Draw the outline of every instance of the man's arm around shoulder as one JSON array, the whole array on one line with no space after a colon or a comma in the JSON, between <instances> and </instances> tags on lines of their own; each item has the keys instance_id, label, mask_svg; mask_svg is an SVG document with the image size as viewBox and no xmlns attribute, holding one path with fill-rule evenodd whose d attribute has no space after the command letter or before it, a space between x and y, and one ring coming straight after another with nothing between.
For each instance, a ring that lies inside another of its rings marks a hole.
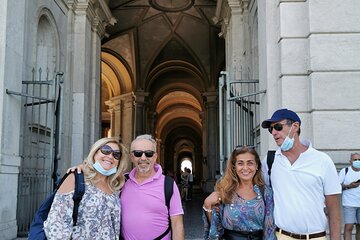
<instances>
[{"instance_id":1,"label":"man's arm around shoulder","mask_svg":"<svg viewBox=\"0 0 360 240\"><path fill-rule=\"evenodd\" d=\"M170 219L171 219L172 233L172 239L175 240L184 240L184 232L183 215L181 214L179 215L171 216Z\"/></svg>"}]
</instances>

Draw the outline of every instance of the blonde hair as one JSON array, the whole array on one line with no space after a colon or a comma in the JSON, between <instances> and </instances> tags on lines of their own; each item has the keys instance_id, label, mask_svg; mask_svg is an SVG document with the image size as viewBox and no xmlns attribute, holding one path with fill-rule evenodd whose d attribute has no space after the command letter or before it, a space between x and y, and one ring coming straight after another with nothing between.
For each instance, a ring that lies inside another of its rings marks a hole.
<instances>
[{"instance_id":1,"label":"blonde hair","mask_svg":"<svg viewBox=\"0 0 360 240\"><path fill-rule=\"evenodd\" d=\"M233 195L235 194L237 188L240 184L241 181L239 177L236 172L236 157L241 154L248 153L252 154L255 158L256 163L258 168L254 176L252 181L254 185L261 186L265 185L264 181L262 177L261 166L261 162L258 154L254 148L244 146L244 147L235 148L232 153L229 160L227 161L227 165L225 173L223 178L216 183L215 190L219 193L223 203L227 204L231 203Z\"/></svg>"},{"instance_id":2,"label":"blonde hair","mask_svg":"<svg viewBox=\"0 0 360 240\"><path fill-rule=\"evenodd\" d=\"M118 138L101 138L95 142L92 146L90 151L87 157L83 162L83 170L86 182L90 182L92 184L96 184L97 182L95 179L96 174L99 173L92 167L95 162L94 156L101 147L109 143L113 143L117 144L122 154L118 164L116 173L108 177L107 178L107 183L109 187L113 192L118 191L124 186L125 180L123 173L127 169L128 161L128 152L125 146L119 142Z\"/></svg>"}]
</instances>

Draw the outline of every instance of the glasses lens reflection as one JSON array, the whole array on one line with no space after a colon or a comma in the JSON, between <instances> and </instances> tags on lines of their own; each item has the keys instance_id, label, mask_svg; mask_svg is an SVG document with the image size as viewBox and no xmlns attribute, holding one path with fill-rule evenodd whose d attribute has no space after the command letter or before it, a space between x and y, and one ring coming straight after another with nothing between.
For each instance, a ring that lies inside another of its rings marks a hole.
<instances>
[{"instance_id":1,"label":"glasses lens reflection","mask_svg":"<svg viewBox=\"0 0 360 240\"><path fill-rule=\"evenodd\" d=\"M149 158L153 157L153 156L155 152L151 150L142 151L140 150L136 150L132 151L132 152L135 157L141 157L144 153L145 155L145 157Z\"/></svg>"}]
</instances>

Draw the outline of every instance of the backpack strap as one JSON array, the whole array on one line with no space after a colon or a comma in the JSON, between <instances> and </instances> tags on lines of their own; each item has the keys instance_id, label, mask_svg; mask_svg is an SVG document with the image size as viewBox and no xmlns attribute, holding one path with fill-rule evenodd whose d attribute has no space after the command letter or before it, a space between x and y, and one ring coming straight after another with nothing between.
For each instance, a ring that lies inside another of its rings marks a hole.
<instances>
[{"instance_id":1,"label":"backpack strap","mask_svg":"<svg viewBox=\"0 0 360 240\"><path fill-rule=\"evenodd\" d=\"M169 211L170 207L170 201L173 193L173 189L174 179L169 176L166 176L165 174L165 180L164 180L165 182L164 187L165 197L166 205Z\"/></svg>"},{"instance_id":2,"label":"backpack strap","mask_svg":"<svg viewBox=\"0 0 360 240\"><path fill-rule=\"evenodd\" d=\"M345 177L347 173L348 173L349 167L346 167L345 170Z\"/></svg>"},{"instance_id":3,"label":"backpack strap","mask_svg":"<svg viewBox=\"0 0 360 240\"><path fill-rule=\"evenodd\" d=\"M125 173L124 174L125 183L129 178L129 172Z\"/></svg>"},{"instance_id":4,"label":"backpack strap","mask_svg":"<svg viewBox=\"0 0 360 240\"><path fill-rule=\"evenodd\" d=\"M75 189L73 197L74 204L72 217L73 219L73 226L76 226L77 223L78 211L79 206L80 202L81 201L85 191L85 186L84 177L83 173L77 173L76 169L73 173L74 173L75 177Z\"/></svg>"},{"instance_id":5,"label":"backpack strap","mask_svg":"<svg viewBox=\"0 0 360 240\"><path fill-rule=\"evenodd\" d=\"M270 179L272 165L273 165L275 155L275 151L273 150L269 150L267 153L267 162L268 170L269 182L271 186L271 177Z\"/></svg>"},{"instance_id":6,"label":"backpack strap","mask_svg":"<svg viewBox=\"0 0 360 240\"><path fill-rule=\"evenodd\" d=\"M173 189L174 179L169 176L165 175L164 184L164 186L165 202L168 209L168 219L169 223L168 227L164 233L163 233L158 237L153 240L160 240L164 238L169 232L171 229L171 225L170 212L170 201L173 193Z\"/></svg>"}]
</instances>

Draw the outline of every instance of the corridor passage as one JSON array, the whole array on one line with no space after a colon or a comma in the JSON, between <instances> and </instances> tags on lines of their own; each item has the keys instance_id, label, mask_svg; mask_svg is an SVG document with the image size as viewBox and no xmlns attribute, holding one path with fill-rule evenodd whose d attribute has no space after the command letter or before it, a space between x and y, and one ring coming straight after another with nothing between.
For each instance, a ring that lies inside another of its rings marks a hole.
<instances>
[{"instance_id":1,"label":"corridor passage","mask_svg":"<svg viewBox=\"0 0 360 240\"><path fill-rule=\"evenodd\" d=\"M201 194L199 189L194 189L193 197L192 200L188 201L183 201L184 215L185 240L198 240L203 239L203 233L202 210L202 206L203 202L207 195L207 194L202 193Z\"/></svg>"}]
</instances>

